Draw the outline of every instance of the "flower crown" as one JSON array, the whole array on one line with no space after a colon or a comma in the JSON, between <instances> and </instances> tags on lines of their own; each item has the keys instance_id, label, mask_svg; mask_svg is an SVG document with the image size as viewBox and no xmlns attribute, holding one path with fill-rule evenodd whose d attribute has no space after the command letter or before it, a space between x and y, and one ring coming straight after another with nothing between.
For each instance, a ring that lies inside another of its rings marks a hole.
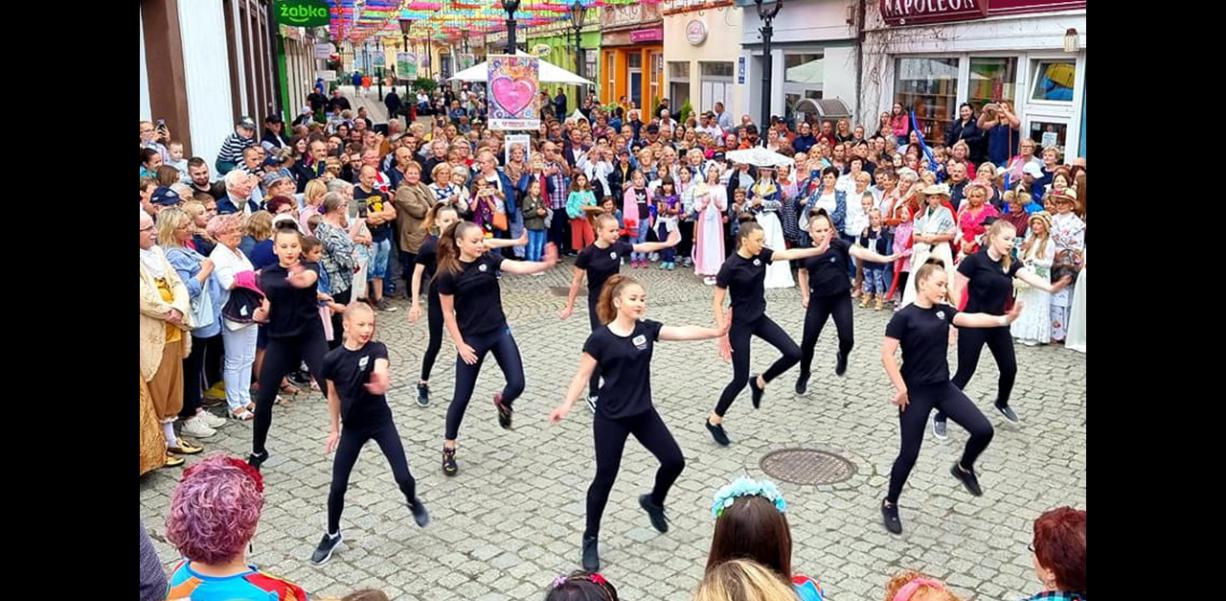
<instances>
[{"instance_id":1,"label":"flower crown","mask_svg":"<svg viewBox=\"0 0 1226 601\"><path fill-rule=\"evenodd\" d=\"M766 480L759 481L743 476L722 488L715 494L712 509L713 520L722 516L725 510L733 504L738 497L749 496L761 496L773 502L777 510L781 513L786 513L787 504L782 493L773 482Z\"/></svg>"}]
</instances>

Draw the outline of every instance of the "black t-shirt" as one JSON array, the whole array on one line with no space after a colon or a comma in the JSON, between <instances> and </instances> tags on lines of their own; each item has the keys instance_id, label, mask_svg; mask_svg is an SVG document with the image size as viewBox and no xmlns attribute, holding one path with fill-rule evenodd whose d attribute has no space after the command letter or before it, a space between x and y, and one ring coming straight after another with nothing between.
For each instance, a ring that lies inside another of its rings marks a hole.
<instances>
[{"instance_id":1,"label":"black t-shirt","mask_svg":"<svg viewBox=\"0 0 1226 601\"><path fill-rule=\"evenodd\" d=\"M384 211L390 204L390 199L388 195L376 189L368 193L357 185L353 190L354 200L358 202L358 217L366 219L372 213L378 213ZM392 229L391 221L376 226L368 224L374 242L380 242L391 239Z\"/></svg>"},{"instance_id":2,"label":"black t-shirt","mask_svg":"<svg viewBox=\"0 0 1226 601\"><path fill-rule=\"evenodd\" d=\"M634 416L651 410L650 364L655 343L663 324L650 320L639 320L630 336L623 337L613 333L607 325L599 328L590 335L584 345L583 351L597 360L604 382L599 392L598 414L603 418L616 419Z\"/></svg>"},{"instance_id":3,"label":"black t-shirt","mask_svg":"<svg viewBox=\"0 0 1226 601\"><path fill-rule=\"evenodd\" d=\"M437 244L438 240L437 236L430 234L423 242L416 256L415 265L424 265L423 280L428 282L428 286L427 290L429 298L437 298L438 292L438 282L435 276L437 265Z\"/></svg>"},{"instance_id":4,"label":"black t-shirt","mask_svg":"<svg viewBox=\"0 0 1226 601\"><path fill-rule=\"evenodd\" d=\"M742 323L754 321L764 315L766 306L764 295L764 281L767 267L771 261L773 250L764 247L758 255L746 260L737 252L724 262L716 278L716 285L721 288L729 289L734 320Z\"/></svg>"},{"instance_id":5,"label":"black t-shirt","mask_svg":"<svg viewBox=\"0 0 1226 601\"><path fill-rule=\"evenodd\" d=\"M812 296L822 297L837 294L846 294L851 290L848 276L850 243L840 238L834 237L830 242L828 250L823 254L804 259L802 265L808 272L809 291Z\"/></svg>"},{"instance_id":6,"label":"black t-shirt","mask_svg":"<svg viewBox=\"0 0 1226 601\"><path fill-rule=\"evenodd\" d=\"M1001 262L991 260L985 248L965 258L958 266L958 272L968 278L968 301L963 311L970 313L985 313L993 315L1004 315L1007 302L1013 293L1012 279L1022 266L1021 262L1014 260L1006 272Z\"/></svg>"},{"instance_id":7,"label":"black t-shirt","mask_svg":"<svg viewBox=\"0 0 1226 601\"><path fill-rule=\"evenodd\" d=\"M506 327L506 320L501 303L501 294L496 274L503 260L501 255L487 251L471 263L461 263L461 272L455 273L444 270L437 277L439 294L453 295L455 316L462 335L469 336L486 334Z\"/></svg>"},{"instance_id":8,"label":"black t-shirt","mask_svg":"<svg viewBox=\"0 0 1226 601\"><path fill-rule=\"evenodd\" d=\"M912 303L895 313L886 328L886 336L899 340L902 353L902 365L900 371L907 386L933 385L948 382L950 377L947 356L949 327L958 311L952 306L940 303L925 310Z\"/></svg>"},{"instance_id":9,"label":"black t-shirt","mask_svg":"<svg viewBox=\"0 0 1226 601\"><path fill-rule=\"evenodd\" d=\"M272 338L285 338L297 336L309 330L310 327L322 327L317 301L317 290L318 282L306 288L297 288L288 281L289 271L277 262L260 270L259 285L269 300L270 306L269 322L266 326L267 335ZM305 268L313 271L318 275L320 271L319 264L311 262L303 262Z\"/></svg>"},{"instance_id":10,"label":"black t-shirt","mask_svg":"<svg viewBox=\"0 0 1226 601\"><path fill-rule=\"evenodd\" d=\"M632 188L634 192L635 197L639 214L640 221L644 221L648 219L650 215L647 200L647 189Z\"/></svg>"},{"instance_id":11,"label":"black t-shirt","mask_svg":"<svg viewBox=\"0 0 1226 601\"><path fill-rule=\"evenodd\" d=\"M589 294L589 302L594 303L608 278L619 272L621 258L628 256L633 252L633 244L626 239L620 239L607 248L601 249L594 243L581 250L576 259L575 267L586 271Z\"/></svg>"},{"instance_id":12,"label":"black t-shirt","mask_svg":"<svg viewBox=\"0 0 1226 601\"><path fill-rule=\"evenodd\" d=\"M357 350L349 350L343 345L329 351L324 357L322 371L324 378L333 382L341 402L341 418L345 427L375 426L391 420L391 412L384 395L373 395L364 387L370 380L377 359L388 359L388 350L382 342L372 341Z\"/></svg>"}]
</instances>

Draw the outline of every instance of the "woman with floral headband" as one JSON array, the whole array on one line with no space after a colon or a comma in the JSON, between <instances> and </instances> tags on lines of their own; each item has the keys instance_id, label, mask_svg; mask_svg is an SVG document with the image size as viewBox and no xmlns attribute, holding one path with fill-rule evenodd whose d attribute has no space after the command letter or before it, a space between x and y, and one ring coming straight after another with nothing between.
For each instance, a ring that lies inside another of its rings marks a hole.
<instances>
[{"instance_id":1,"label":"woman with floral headband","mask_svg":"<svg viewBox=\"0 0 1226 601\"><path fill-rule=\"evenodd\" d=\"M782 494L774 483L768 480L757 481L746 477L741 477L720 489L715 495L712 510L715 527L706 567L708 573L725 563L737 559L750 559L770 569L791 583L800 601L824 601L824 593L817 580L793 572L791 563L792 543L789 524L786 516L787 504Z\"/></svg>"},{"instance_id":2,"label":"woman with floral headband","mask_svg":"<svg viewBox=\"0 0 1226 601\"><path fill-rule=\"evenodd\" d=\"M604 578L600 573L577 571L567 576L559 576L554 580L546 594L545 601L620 601L615 587Z\"/></svg>"},{"instance_id":3,"label":"woman with floral headband","mask_svg":"<svg viewBox=\"0 0 1226 601\"><path fill-rule=\"evenodd\" d=\"M601 519L620 466L627 437L632 434L661 462L652 492L639 496L639 504L648 514L654 528L662 533L669 531L664 512L665 497L685 466L681 450L653 405L650 380L650 367L655 342L713 339L727 334L727 325L722 329L689 326L675 327L642 318L646 310L646 293L642 285L632 278L616 274L608 278L601 291L596 310L604 326L594 331L585 342L578 372L573 377L564 402L552 411L548 419L556 425L571 411L598 366L604 379L595 413L593 428L597 468L595 477L588 490L582 559L584 570L595 571L600 567L597 545Z\"/></svg>"},{"instance_id":4,"label":"woman with floral headband","mask_svg":"<svg viewBox=\"0 0 1226 601\"><path fill-rule=\"evenodd\" d=\"M885 601L961 601L961 599L946 589L940 581L913 570L907 570L891 579L886 586Z\"/></svg>"},{"instance_id":5,"label":"woman with floral headband","mask_svg":"<svg viewBox=\"0 0 1226 601\"><path fill-rule=\"evenodd\" d=\"M261 571L248 564L246 555L256 530L265 499L263 479L257 470L235 456L213 455L187 469L173 492L166 528L166 539L177 547L184 559L171 571L167 599L267 599L271 601L305 601L307 596L301 587Z\"/></svg>"}]
</instances>

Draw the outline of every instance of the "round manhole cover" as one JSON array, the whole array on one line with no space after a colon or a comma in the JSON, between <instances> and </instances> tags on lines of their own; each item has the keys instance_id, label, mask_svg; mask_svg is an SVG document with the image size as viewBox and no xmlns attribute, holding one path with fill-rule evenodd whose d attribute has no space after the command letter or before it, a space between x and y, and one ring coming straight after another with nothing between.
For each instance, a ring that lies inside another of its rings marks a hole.
<instances>
[{"instance_id":1,"label":"round manhole cover","mask_svg":"<svg viewBox=\"0 0 1226 601\"><path fill-rule=\"evenodd\" d=\"M815 485L840 483L850 479L857 471L855 465L845 458L835 454L811 449L794 448L774 451L761 458L760 466L763 471L773 478L794 484Z\"/></svg>"}]
</instances>

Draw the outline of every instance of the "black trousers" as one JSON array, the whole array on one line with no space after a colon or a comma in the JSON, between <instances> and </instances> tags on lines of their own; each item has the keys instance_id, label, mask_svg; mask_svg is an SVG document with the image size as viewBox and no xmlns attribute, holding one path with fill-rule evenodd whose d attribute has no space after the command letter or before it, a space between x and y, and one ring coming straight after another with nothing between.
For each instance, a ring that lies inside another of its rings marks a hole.
<instances>
[{"instance_id":1,"label":"black trousers","mask_svg":"<svg viewBox=\"0 0 1226 601\"><path fill-rule=\"evenodd\" d=\"M330 316L333 329L333 340L327 342L328 350L334 349L341 345L344 339L343 326L343 314L335 313ZM337 304L346 305L351 301L352 289L351 288L342 293L333 295L333 299ZM323 389L326 395L326 388Z\"/></svg>"},{"instance_id":2,"label":"black trousers","mask_svg":"<svg viewBox=\"0 0 1226 601\"><path fill-rule=\"evenodd\" d=\"M585 538L598 536L603 513L620 467L626 440L632 433L645 448L660 461L651 498L653 503L662 507L670 489L685 467L685 461L679 446L656 410L652 407L650 411L634 416L617 419L604 418L598 412L593 421L593 431L597 466L595 476L587 492Z\"/></svg>"},{"instance_id":3,"label":"black trousers","mask_svg":"<svg viewBox=\"0 0 1226 601\"><path fill-rule=\"evenodd\" d=\"M853 312L851 299L847 291L827 296L810 295L805 318L801 347L800 378L807 378L811 372L811 366L815 351L815 345L829 317L833 316L839 341L839 353L845 356L849 354L854 345L853 328Z\"/></svg>"},{"instance_id":4,"label":"black trousers","mask_svg":"<svg viewBox=\"0 0 1226 601\"><path fill-rule=\"evenodd\" d=\"M455 392L447 413L445 440L456 440L459 428L487 353L492 353L506 379L506 384L502 392L502 403L508 407L523 393L525 382L521 355L508 327L491 333L477 336L465 336L464 341L473 348L478 359L474 365L468 365L457 353L455 380Z\"/></svg>"},{"instance_id":5,"label":"black trousers","mask_svg":"<svg viewBox=\"0 0 1226 601\"><path fill-rule=\"evenodd\" d=\"M179 415L180 419L188 419L194 416L201 406L203 389L211 385L206 375L206 366L210 361L219 366L224 352L221 335L219 334L206 338L192 337L192 348L188 356L183 359L183 406ZM213 383L221 378L215 378Z\"/></svg>"},{"instance_id":6,"label":"black trousers","mask_svg":"<svg viewBox=\"0 0 1226 601\"><path fill-rule=\"evenodd\" d=\"M800 349L781 327L764 315L751 322L737 322L735 315L729 334L734 370L733 380L724 388L715 410L716 415L723 417L739 393L747 386L749 379L750 345L752 336L757 336L778 349L783 354L763 375L763 379L768 383L795 365L802 358Z\"/></svg>"},{"instance_id":7,"label":"black trousers","mask_svg":"<svg viewBox=\"0 0 1226 601\"><path fill-rule=\"evenodd\" d=\"M402 279L405 285L406 297L411 295L412 274L415 268L417 253L404 250L399 250L399 257Z\"/></svg>"},{"instance_id":8,"label":"black trousers","mask_svg":"<svg viewBox=\"0 0 1226 601\"><path fill-rule=\"evenodd\" d=\"M323 358L327 350L322 325L316 318L299 336L284 338L274 338L270 337L261 371L258 378L259 386L256 402L252 447L255 454L262 454L266 452L265 444L271 424L272 408L282 380L288 374L295 369L305 360L311 373L323 391L327 391L327 384L321 373Z\"/></svg>"},{"instance_id":9,"label":"black trousers","mask_svg":"<svg viewBox=\"0 0 1226 601\"><path fill-rule=\"evenodd\" d=\"M964 389L974 374L981 353L986 343L996 361L999 371L997 399L994 404L999 407L1007 407L1016 376L1017 366L1014 345L1009 326L992 328L961 328L958 332L958 368L951 382L960 390ZM946 421L946 415L938 410L935 420Z\"/></svg>"},{"instance_id":10,"label":"black trousers","mask_svg":"<svg viewBox=\"0 0 1226 601\"><path fill-rule=\"evenodd\" d=\"M437 292L427 291L427 320L429 337L427 346L423 355L420 380L428 382L431 372L441 348L444 323L444 317Z\"/></svg>"},{"instance_id":11,"label":"black trousers","mask_svg":"<svg viewBox=\"0 0 1226 601\"><path fill-rule=\"evenodd\" d=\"M598 292L595 296L589 289L588 299L589 321L592 333L603 326L598 317L596 306L598 299ZM598 396L600 386L601 374L599 363L597 363L589 380L589 396Z\"/></svg>"},{"instance_id":12,"label":"black trousers","mask_svg":"<svg viewBox=\"0 0 1226 601\"><path fill-rule=\"evenodd\" d=\"M328 533L334 534L339 532L340 520L344 504L344 498L352 470L365 443L370 440L375 441L391 466L396 483L410 505L415 504L415 481L410 472L405 451L394 423L389 418L387 422L373 426L361 427L343 426L334 461L331 486L328 498Z\"/></svg>"},{"instance_id":13,"label":"black trousers","mask_svg":"<svg viewBox=\"0 0 1226 601\"><path fill-rule=\"evenodd\" d=\"M917 460L922 444L929 414L934 408L942 411L971 434L959 464L966 469L972 469L977 458L987 447L994 435L994 429L980 410L957 388L951 383L943 383L935 385L915 386L908 385L909 402L906 408L899 410L901 433L901 443L900 452L891 470L887 500L892 504L897 503L901 490Z\"/></svg>"},{"instance_id":14,"label":"black trousers","mask_svg":"<svg viewBox=\"0 0 1226 601\"><path fill-rule=\"evenodd\" d=\"M677 257L684 259L692 256L694 228L694 222L691 220L684 220L679 222L679 229L681 236L681 240L676 248Z\"/></svg>"}]
</instances>

